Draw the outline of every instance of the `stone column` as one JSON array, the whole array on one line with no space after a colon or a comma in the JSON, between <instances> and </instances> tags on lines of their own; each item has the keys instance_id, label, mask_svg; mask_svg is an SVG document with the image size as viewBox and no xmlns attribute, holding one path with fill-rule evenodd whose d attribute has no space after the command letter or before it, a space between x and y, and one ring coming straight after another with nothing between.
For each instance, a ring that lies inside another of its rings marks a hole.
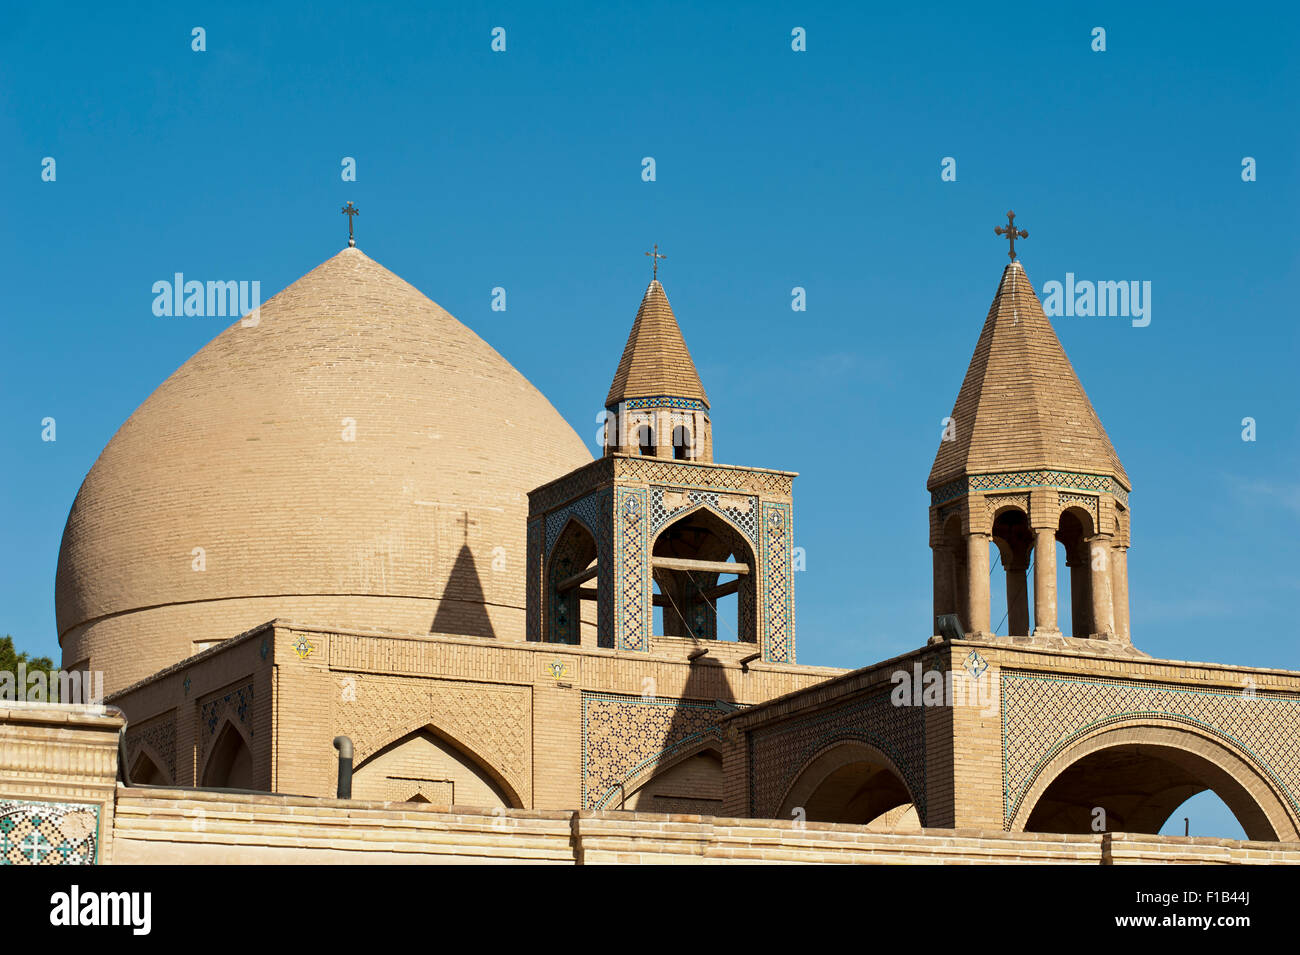
<instances>
[{"instance_id":1,"label":"stone column","mask_svg":"<svg viewBox=\"0 0 1300 955\"><path fill-rule=\"evenodd\" d=\"M1034 531L1035 537L1035 559L1034 581L1035 621L1034 636L1060 636L1057 621L1056 550L1055 527L1035 527Z\"/></svg>"},{"instance_id":2,"label":"stone column","mask_svg":"<svg viewBox=\"0 0 1300 955\"><path fill-rule=\"evenodd\" d=\"M1116 636L1121 642L1131 643L1129 612L1126 548L1121 546L1115 546L1112 551L1111 582Z\"/></svg>"},{"instance_id":3,"label":"stone column","mask_svg":"<svg viewBox=\"0 0 1300 955\"><path fill-rule=\"evenodd\" d=\"M1026 560L1018 555L1010 563L1005 565L1006 575L1006 596L1008 612L1008 636L1029 636L1029 620L1026 572Z\"/></svg>"},{"instance_id":4,"label":"stone column","mask_svg":"<svg viewBox=\"0 0 1300 955\"><path fill-rule=\"evenodd\" d=\"M989 581L990 572L988 550L991 535L982 533L972 532L967 535L967 601L969 609L968 632L973 635L984 635L990 632L990 604Z\"/></svg>"},{"instance_id":5,"label":"stone column","mask_svg":"<svg viewBox=\"0 0 1300 955\"><path fill-rule=\"evenodd\" d=\"M1093 629L1097 639L1113 639L1115 632L1114 612L1111 583L1112 550L1110 545L1111 539L1108 534L1095 535L1088 541L1089 553L1090 583L1093 617Z\"/></svg>"}]
</instances>

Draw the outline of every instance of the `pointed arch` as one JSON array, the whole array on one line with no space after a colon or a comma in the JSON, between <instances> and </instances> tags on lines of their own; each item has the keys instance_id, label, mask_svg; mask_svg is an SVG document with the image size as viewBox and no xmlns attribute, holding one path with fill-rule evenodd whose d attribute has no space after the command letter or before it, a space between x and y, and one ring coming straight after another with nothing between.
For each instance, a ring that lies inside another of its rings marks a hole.
<instances>
[{"instance_id":1,"label":"pointed arch","mask_svg":"<svg viewBox=\"0 0 1300 955\"><path fill-rule=\"evenodd\" d=\"M596 533L575 513L568 516L546 559L544 573L543 642L581 645L584 626L593 627L599 619L599 587L590 584L601 573L598 564L600 549ZM592 604L592 609L584 615L584 602Z\"/></svg>"},{"instance_id":2,"label":"pointed arch","mask_svg":"<svg viewBox=\"0 0 1300 955\"><path fill-rule=\"evenodd\" d=\"M378 789L378 783L371 788L367 771L376 769L385 757L423 732L437 739L468 771L482 776L489 787L495 791L507 808L526 808L516 785L506 778L491 762L453 732L428 720L403 724L400 730L391 734L388 742L358 756L354 769L354 793L357 798L371 798L363 793L370 788ZM374 798L384 798L376 792Z\"/></svg>"},{"instance_id":3,"label":"pointed arch","mask_svg":"<svg viewBox=\"0 0 1300 955\"><path fill-rule=\"evenodd\" d=\"M711 640L729 636L742 642L758 642L758 586L759 570L756 546L747 533L719 509L705 501L698 501L672 516L653 536L650 547L654 578L663 593L663 613L664 635L703 640ZM736 580L718 585L719 571L687 570L654 565L656 558L674 558L721 563L733 556L748 570L737 574ZM719 601L734 594L737 599L735 628L725 622L719 627Z\"/></svg>"},{"instance_id":4,"label":"pointed arch","mask_svg":"<svg viewBox=\"0 0 1300 955\"><path fill-rule=\"evenodd\" d=\"M175 781L168 769L169 762L143 735L139 735L128 743L128 752L127 779L131 785L172 785Z\"/></svg>"},{"instance_id":5,"label":"pointed arch","mask_svg":"<svg viewBox=\"0 0 1300 955\"><path fill-rule=\"evenodd\" d=\"M137 786L146 786L169 785L173 782L163 768L163 764L151 749L140 746L137 750L136 755L129 765L127 776L130 785Z\"/></svg>"},{"instance_id":6,"label":"pointed arch","mask_svg":"<svg viewBox=\"0 0 1300 955\"><path fill-rule=\"evenodd\" d=\"M201 787L208 788L254 789L254 771L251 745L240 726L228 717L223 717L208 752L201 774Z\"/></svg>"}]
</instances>

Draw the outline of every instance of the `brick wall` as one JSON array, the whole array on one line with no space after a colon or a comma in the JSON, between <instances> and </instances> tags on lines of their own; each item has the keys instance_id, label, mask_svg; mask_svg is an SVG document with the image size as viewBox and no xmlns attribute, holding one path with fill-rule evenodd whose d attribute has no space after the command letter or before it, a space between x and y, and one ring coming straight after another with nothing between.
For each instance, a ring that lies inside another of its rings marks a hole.
<instances>
[{"instance_id":1,"label":"brick wall","mask_svg":"<svg viewBox=\"0 0 1300 955\"><path fill-rule=\"evenodd\" d=\"M881 834L852 826L649 813L494 810L267 795L244 795L156 789L121 789L118 796L115 862L124 864L259 863L503 863L615 864L626 863L712 864L747 863L964 864L1082 864L1217 863L1300 864L1300 845L1121 834L1077 835L1010 833L963 829Z\"/></svg>"}]
</instances>

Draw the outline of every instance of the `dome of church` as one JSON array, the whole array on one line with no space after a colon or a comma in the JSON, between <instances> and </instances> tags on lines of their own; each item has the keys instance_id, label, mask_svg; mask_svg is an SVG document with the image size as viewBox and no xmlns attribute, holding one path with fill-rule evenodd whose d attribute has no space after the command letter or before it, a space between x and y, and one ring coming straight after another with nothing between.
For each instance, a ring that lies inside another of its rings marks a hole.
<instances>
[{"instance_id":1,"label":"dome of church","mask_svg":"<svg viewBox=\"0 0 1300 955\"><path fill-rule=\"evenodd\" d=\"M263 305L255 321L236 321L173 373L126 421L91 468L72 506L62 539L56 581L56 608L64 665L104 670L106 692L120 689L209 645L277 617L343 628L524 638L526 492L592 460L588 449L543 395L486 342L409 284L352 247L329 259Z\"/></svg>"}]
</instances>

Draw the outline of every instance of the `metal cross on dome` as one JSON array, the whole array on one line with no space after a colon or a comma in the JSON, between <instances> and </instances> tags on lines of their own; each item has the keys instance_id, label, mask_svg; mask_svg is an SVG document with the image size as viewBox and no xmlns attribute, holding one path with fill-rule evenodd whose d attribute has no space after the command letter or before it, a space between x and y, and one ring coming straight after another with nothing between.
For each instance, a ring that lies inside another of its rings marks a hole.
<instances>
[{"instance_id":1,"label":"metal cross on dome","mask_svg":"<svg viewBox=\"0 0 1300 955\"><path fill-rule=\"evenodd\" d=\"M656 242L652 251L646 252L644 254L652 257L653 266L652 273L652 280L657 280L657 270L658 260L666 258L666 256L657 252L658 247Z\"/></svg>"},{"instance_id":2,"label":"metal cross on dome","mask_svg":"<svg viewBox=\"0 0 1300 955\"><path fill-rule=\"evenodd\" d=\"M353 232L353 217L359 214L359 209L355 207L351 201L348 201L341 211L349 217L349 247L355 247L355 242Z\"/></svg>"},{"instance_id":3,"label":"metal cross on dome","mask_svg":"<svg viewBox=\"0 0 1300 955\"><path fill-rule=\"evenodd\" d=\"M1009 210L1007 214L1008 220L1008 226L1004 228L1000 226L995 227L995 234L999 236L1004 236L1008 239L1010 244L1009 257L1014 262L1016 258L1014 244L1017 237L1022 238L1027 238L1029 233L1025 230L1017 230L1014 225L1015 213Z\"/></svg>"}]
</instances>

